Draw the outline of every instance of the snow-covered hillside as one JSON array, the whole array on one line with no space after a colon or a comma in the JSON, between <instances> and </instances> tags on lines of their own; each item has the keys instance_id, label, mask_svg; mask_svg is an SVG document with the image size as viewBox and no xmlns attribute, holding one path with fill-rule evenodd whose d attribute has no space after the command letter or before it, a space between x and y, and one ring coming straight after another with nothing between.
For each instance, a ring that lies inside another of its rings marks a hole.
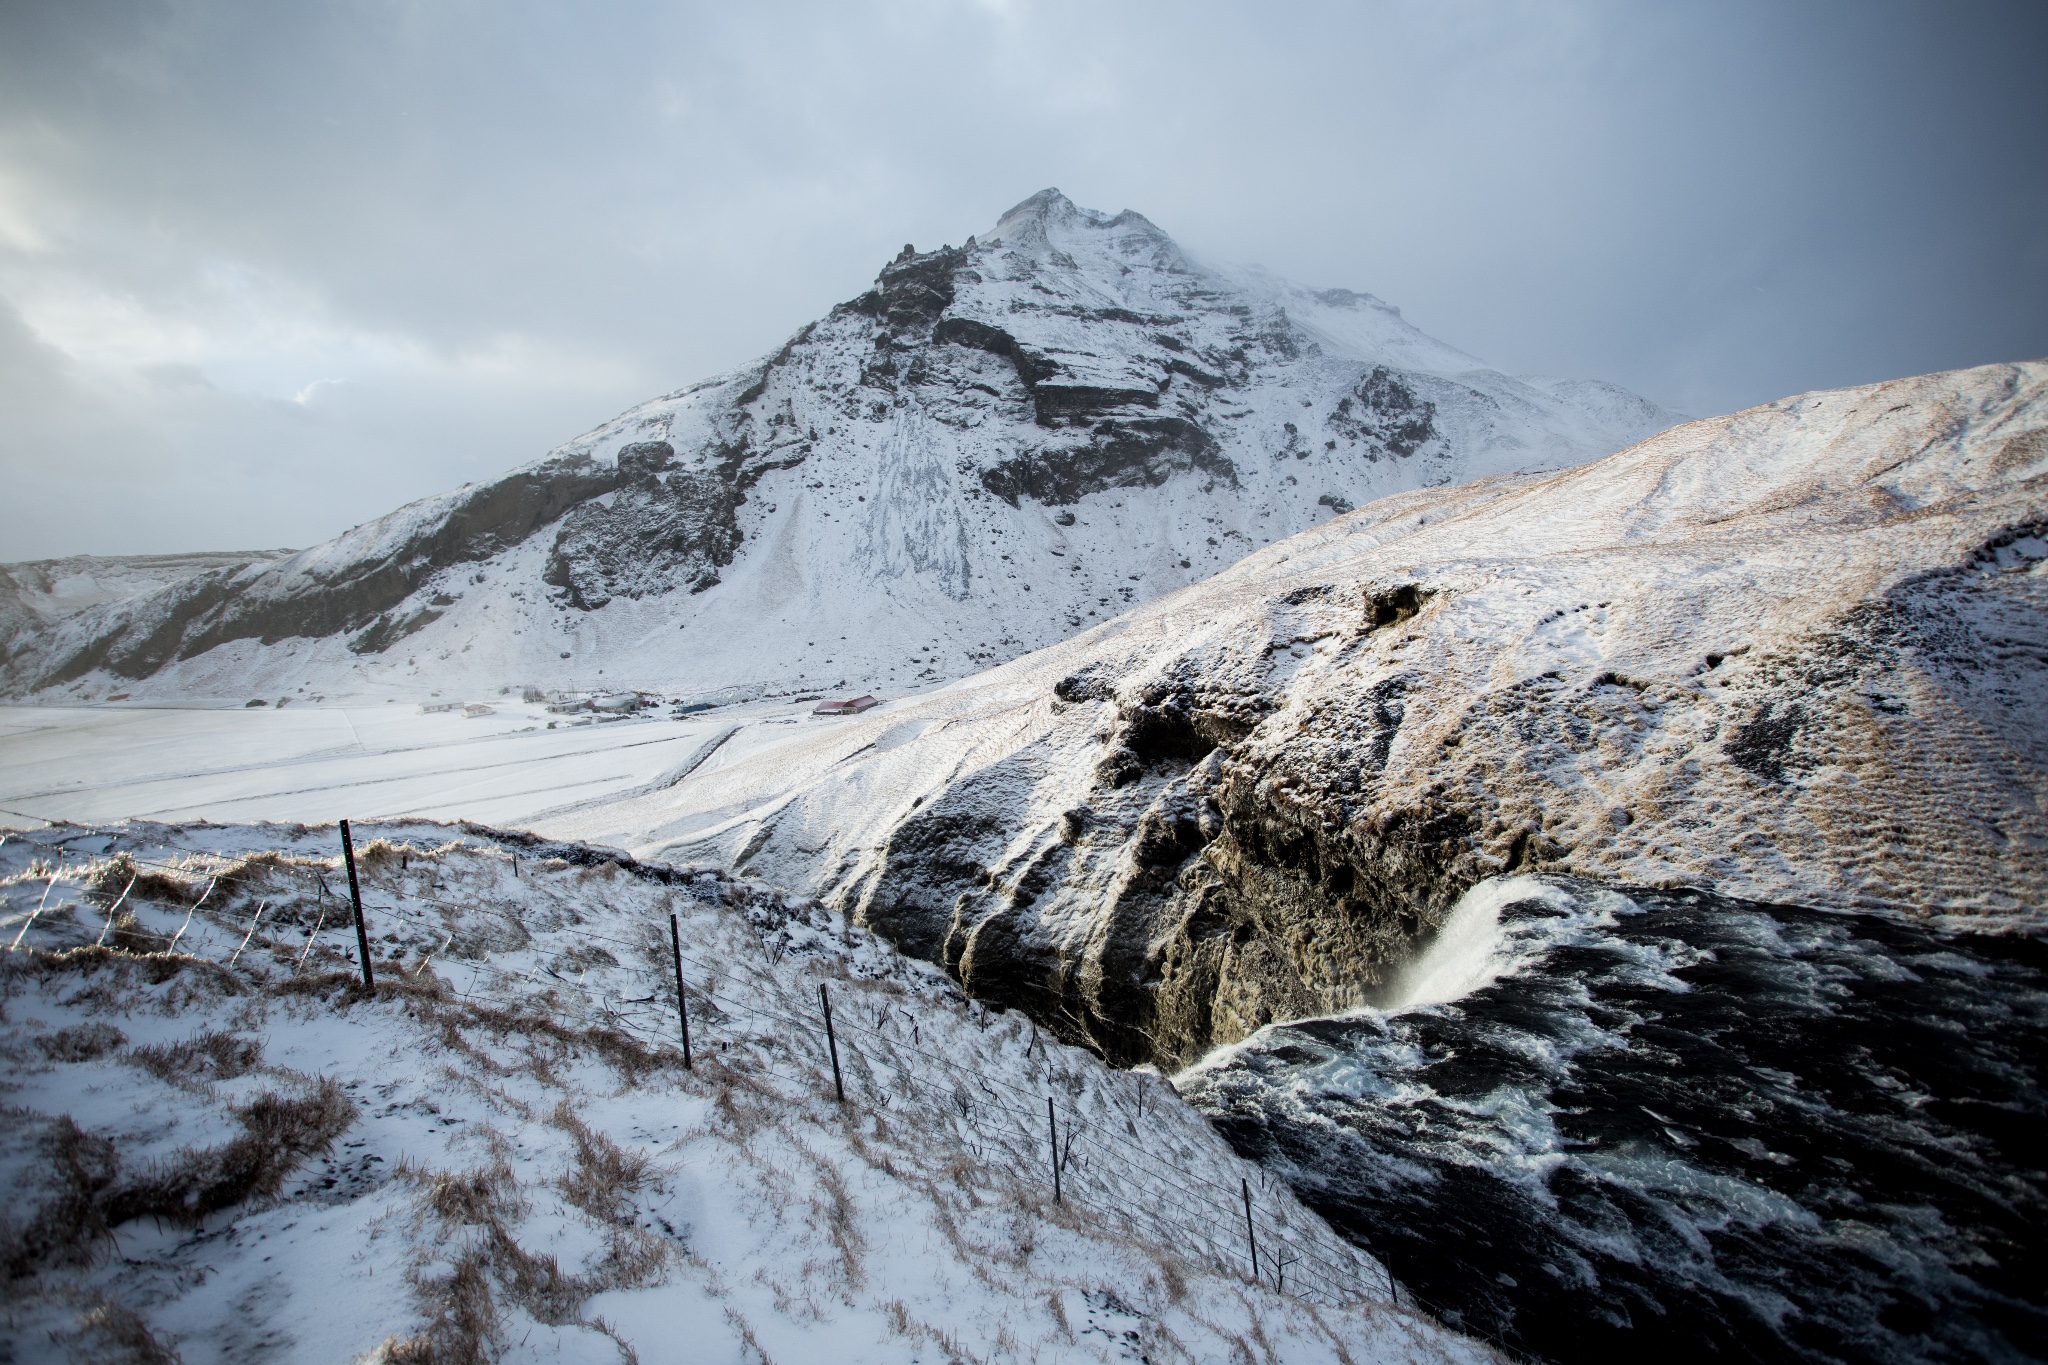
<instances>
[{"instance_id":1,"label":"snow-covered hillside","mask_svg":"<svg viewBox=\"0 0 2048 1365\"><path fill-rule=\"evenodd\" d=\"M71 618L14 630L0 665L0 689L72 697L416 696L438 687L494 694L500 686L623 683L694 694L730 687L739 695L837 685L902 693L1015 657L1218 571L1253 550L1390 492L1593 459L1670 425L1676 417L1609 384L1510 378L1425 335L1369 294L1299 288L1261 272L1198 265L1141 215L1087 212L1048 189L963 246L901 254L864 294L801 331L771 358L646 403L497 481L428 498L280 562L225 569Z\"/></svg>"},{"instance_id":2,"label":"snow-covered hillside","mask_svg":"<svg viewBox=\"0 0 2048 1365\"><path fill-rule=\"evenodd\" d=\"M200 575L235 573L286 557L290 550L123 556L82 556L0 565L0 642L19 640L52 624L93 609L146 596Z\"/></svg>"},{"instance_id":3,"label":"snow-covered hillside","mask_svg":"<svg viewBox=\"0 0 2048 1365\"><path fill-rule=\"evenodd\" d=\"M1402 493L1254 554L1221 574L1012 664L591 816L644 850L725 863L816 894L915 953L944 963L979 997L1019 1004L1114 1058L1188 1061L1275 1018L1324 1015L1364 1002L1468 887L1502 871L1546 869L1632 886L1705 885L1726 896L2003 921L2040 918L2048 889L2048 365L2031 361L1802 396L1673 430L1582 469Z\"/></svg>"},{"instance_id":4,"label":"snow-covered hillside","mask_svg":"<svg viewBox=\"0 0 2048 1365\"><path fill-rule=\"evenodd\" d=\"M376 986L360 984L333 826L61 827L11 831L0 847L3 993L0 1250L8 1291L0 1348L6 1360L734 1362L1157 1361L1482 1361L1488 1353L1387 1302L1385 1273L1230 1150L1158 1077L1114 1072L1013 1015L966 1003L942 976L780 894L709 871L649 866L603 851L419 823L357 831ZM677 961L691 1011L692 1068L677 1043ZM820 986L831 991L843 1101L819 1010ZM1246 1198L1261 1242L1257 1276L1244 1235ZM1049 1107L1057 1118L1061 1184L1055 1197Z\"/></svg>"}]
</instances>

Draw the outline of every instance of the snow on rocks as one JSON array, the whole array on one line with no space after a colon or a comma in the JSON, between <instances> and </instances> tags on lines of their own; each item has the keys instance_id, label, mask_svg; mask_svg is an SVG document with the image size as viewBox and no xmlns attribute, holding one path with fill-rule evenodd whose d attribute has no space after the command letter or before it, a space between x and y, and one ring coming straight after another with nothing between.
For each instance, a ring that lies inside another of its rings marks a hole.
<instances>
[{"instance_id":1,"label":"snow on rocks","mask_svg":"<svg viewBox=\"0 0 2048 1365\"><path fill-rule=\"evenodd\" d=\"M1274 1019L1327 1014L1368 1002L1466 889L1492 875L1541 868L1623 885L1710 886L1723 895L1947 917L1981 927L2039 916L2048 888L2048 364L2033 361L1812 394L1677 428L1584 468L1397 494L1254 554L1219 575L1012 664L605 813L637 849L725 863L813 894L961 979L971 995L1020 1006L1113 1059L1185 1063Z\"/></svg>"},{"instance_id":2,"label":"snow on rocks","mask_svg":"<svg viewBox=\"0 0 2048 1365\"><path fill-rule=\"evenodd\" d=\"M9 831L0 846L0 922L17 949L0 957L6 1100L0 1131L9 1358L386 1360L925 1361L1028 1359L1483 1360L1484 1350L1386 1302L1384 1273L1242 1161L1156 1076L1113 1072L1014 1015L966 1002L944 977L805 902L711 870L640 863L618 851L415 821L356 829L376 985L362 984L333 827L120 825ZM679 1049L669 915L677 916L694 1067ZM846 1102L839 1103L816 1005L820 986L831 991ZM1241 1180L1251 1189L1264 1263L1254 1281L1243 1241ZM1063 1202L1054 1203L1046 1100L1059 1121Z\"/></svg>"},{"instance_id":3,"label":"snow on rocks","mask_svg":"<svg viewBox=\"0 0 2048 1365\"><path fill-rule=\"evenodd\" d=\"M0 643L0 691L50 700L324 694L341 700L598 682L750 697L836 689L901 695L1015 657L1215 572L1252 550L1391 491L1593 459L1678 419L1609 384L1510 378L1424 335L1381 300L1346 290L1308 290L1255 271L1214 269L1193 261L1142 215L1092 213L1047 190L1016 206L982 240L899 256L866 292L801 331L772 357L645 403L498 480L435 495L285 559L227 565L60 620L21 619Z\"/></svg>"}]
</instances>

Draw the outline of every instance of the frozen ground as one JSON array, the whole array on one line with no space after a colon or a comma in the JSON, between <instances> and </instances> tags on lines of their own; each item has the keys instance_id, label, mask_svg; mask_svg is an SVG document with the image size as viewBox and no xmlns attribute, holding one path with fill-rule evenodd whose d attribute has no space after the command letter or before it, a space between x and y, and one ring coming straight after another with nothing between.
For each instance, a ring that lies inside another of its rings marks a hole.
<instances>
[{"instance_id":1,"label":"frozen ground","mask_svg":"<svg viewBox=\"0 0 2048 1365\"><path fill-rule=\"evenodd\" d=\"M607 803L655 793L681 780L844 722L811 716L811 704L763 704L722 708L682 722L661 717L590 722L548 715L542 708L492 697L493 715L471 718L400 704L330 707L300 704L278 709L193 709L150 706L0 707L0 806L37 818L93 822L125 819L330 822L336 819L415 816L557 832L573 826L580 837L618 843L602 812Z\"/></svg>"},{"instance_id":2,"label":"frozen ground","mask_svg":"<svg viewBox=\"0 0 2048 1365\"><path fill-rule=\"evenodd\" d=\"M0 846L0 924L19 949L0 954L1 1254L9 1280L0 1351L4 1360L761 1361L1331 1361L1484 1359L1483 1351L1385 1302L1383 1273L1236 1156L1156 1076L1113 1071L1010 1015L967 1004L942 977L800 901L708 871L679 871L416 822L357 829L377 986L359 984L333 828L134 825L112 834L65 827L10 831ZM668 916L678 916L695 1069L676 1045ZM817 1005L821 985L832 992L846 1099L837 1101ZM1055 1202L1047 1106L1060 1121L1061 1198ZM1263 1256L1255 1278L1243 1234L1247 1191Z\"/></svg>"}]
</instances>

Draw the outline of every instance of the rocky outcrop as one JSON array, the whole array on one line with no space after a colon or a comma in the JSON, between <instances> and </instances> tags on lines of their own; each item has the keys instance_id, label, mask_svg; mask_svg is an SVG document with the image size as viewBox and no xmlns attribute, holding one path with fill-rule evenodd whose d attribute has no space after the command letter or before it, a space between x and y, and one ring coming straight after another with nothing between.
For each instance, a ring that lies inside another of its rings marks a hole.
<instances>
[{"instance_id":1,"label":"rocky outcrop","mask_svg":"<svg viewBox=\"0 0 2048 1365\"><path fill-rule=\"evenodd\" d=\"M451 567L489 561L587 498L612 487L614 470L596 467L587 458L565 457L540 463L486 486L469 486L355 529L333 543L283 559L199 574L157 591L72 620L7 661L1 676L14 688L56 686L101 670L117 679L144 679L176 660L192 659L226 643L251 639L270 644L289 637L347 637L354 652L376 652L440 616L409 600Z\"/></svg>"},{"instance_id":2,"label":"rocky outcrop","mask_svg":"<svg viewBox=\"0 0 2048 1365\"><path fill-rule=\"evenodd\" d=\"M1539 868L1621 884L1712 887L1731 896L1997 923L2038 920L2048 899L2048 364L2031 362L1815 394L1680 428L1579 470L1392 496L1250 557L1221 576L928 698L684 784L643 806L648 851L737 861L755 874L817 892L913 952L944 962L973 993L1014 1005L1120 1062L1182 1063L1271 1021L1365 1004L1470 885L1501 872Z\"/></svg>"}]
</instances>

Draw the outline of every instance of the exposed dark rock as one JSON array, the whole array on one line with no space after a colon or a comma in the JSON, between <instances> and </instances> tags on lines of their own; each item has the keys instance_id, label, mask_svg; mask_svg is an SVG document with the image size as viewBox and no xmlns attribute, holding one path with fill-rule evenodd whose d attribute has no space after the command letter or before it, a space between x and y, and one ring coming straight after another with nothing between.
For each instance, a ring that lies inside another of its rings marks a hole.
<instances>
[{"instance_id":1,"label":"exposed dark rock","mask_svg":"<svg viewBox=\"0 0 2048 1365\"><path fill-rule=\"evenodd\" d=\"M616 482L615 472L581 456L563 456L452 496L445 511L375 553L344 561L340 571L296 570L296 561L200 575L123 606L102 619L100 632L35 678L6 677L8 686L60 685L101 667L122 678L144 678L176 659L188 659L233 640L256 638L267 644L287 638L354 634L396 609L435 574L455 564L487 560ZM387 625L378 636L387 643L405 631ZM410 630L425 622L407 616Z\"/></svg>"},{"instance_id":2,"label":"exposed dark rock","mask_svg":"<svg viewBox=\"0 0 2048 1365\"><path fill-rule=\"evenodd\" d=\"M934 328L931 339L934 345L952 344L965 346L1004 357L1012 362L1021 381L1029 389L1059 373L1058 365L1024 348L1006 331L969 319L953 317L941 319Z\"/></svg>"},{"instance_id":3,"label":"exposed dark rock","mask_svg":"<svg viewBox=\"0 0 2048 1365\"><path fill-rule=\"evenodd\" d=\"M616 455L620 485L629 485L650 480L674 462L676 453L672 444L666 440L630 443L619 448Z\"/></svg>"},{"instance_id":4,"label":"exposed dark rock","mask_svg":"<svg viewBox=\"0 0 2048 1365\"><path fill-rule=\"evenodd\" d=\"M716 568L730 564L742 540L736 516L743 492L734 463L703 472L677 471L658 478L649 474L620 489L609 506L591 501L578 508L563 521L545 572L545 581L567 590L570 604L585 610L597 609L616 596L635 598L666 592L688 583L697 591L717 581Z\"/></svg>"},{"instance_id":5,"label":"exposed dark rock","mask_svg":"<svg viewBox=\"0 0 2048 1365\"><path fill-rule=\"evenodd\" d=\"M1723 743L1723 750L1736 765L1764 780L1774 782L1782 780L1792 747L1808 720L1805 710L1796 703L1772 703L1762 708L1746 722L1735 729Z\"/></svg>"},{"instance_id":6,"label":"exposed dark rock","mask_svg":"<svg viewBox=\"0 0 2048 1365\"><path fill-rule=\"evenodd\" d=\"M409 613L384 613L367 629L349 641L349 649L356 654L380 653L398 641L440 618L443 613L428 609L422 609Z\"/></svg>"},{"instance_id":7,"label":"exposed dark rock","mask_svg":"<svg viewBox=\"0 0 2048 1365\"><path fill-rule=\"evenodd\" d=\"M1236 471L1213 438L1193 423L1174 416L1100 422L1087 443L1019 454L981 472L979 481L990 492L1015 506L1024 496L1049 505L1073 504L1091 493L1114 487L1160 486L1176 474L1198 469L1220 480L1236 483Z\"/></svg>"},{"instance_id":8,"label":"exposed dark rock","mask_svg":"<svg viewBox=\"0 0 2048 1365\"><path fill-rule=\"evenodd\" d=\"M1158 407L1159 394L1153 390L1108 388L1079 385L1041 383L1033 388L1036 417L1040 425L1050 427L1086 425L1107 414L1133 407L1151 409Z\"/></svg>"},{"instance_id":9,"label":"exposed dark rock","mask_svg":"<svg viewBox=\"0 0 2048 1365\"><path fill-rule=\"evenodd\" d=\"M1434 403L1420 399L1406 383L1384 366L1376 366L1362 379L1352 395L1341 399L1327 421L1330 430L1365 447L1370 459L1381 453L1398 458L1410 457L1436 436Z\"/></svg>"},{"instance_id":10,"label":"exposed dark rock","mask_svg":"<svg viewBox=\"0 0 2048 1365\"><path fill-rule=\"evenodd\" d=\"M944 246L938 250L920 255L908 251L882 270L875 288L840 308L884 320L896 332L926 334L955 298L954 273L966 264L967 252Z\"/></svg>"}]
</instances>

